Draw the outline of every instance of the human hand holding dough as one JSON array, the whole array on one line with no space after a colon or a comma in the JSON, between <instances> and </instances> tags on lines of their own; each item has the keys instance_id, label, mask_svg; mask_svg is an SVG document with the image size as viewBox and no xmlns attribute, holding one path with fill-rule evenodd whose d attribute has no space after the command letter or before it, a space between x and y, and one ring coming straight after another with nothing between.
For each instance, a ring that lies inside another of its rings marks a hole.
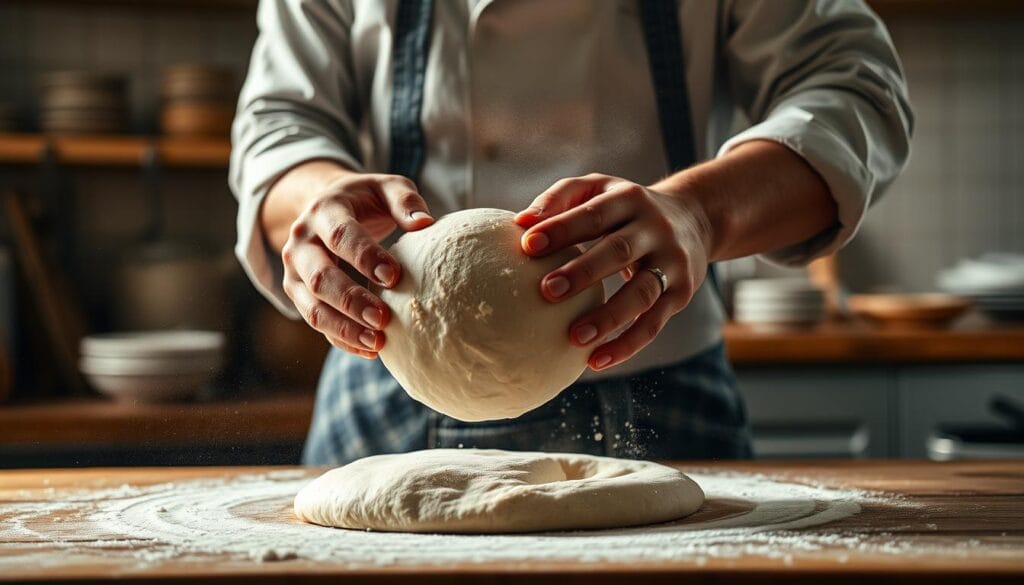
<instances>
[{"instance_id":1,"label":"human hand holding dough","mask_svg":"<svg viewBox=\"0 0 1024 585\"><path fill-rule=\"evenodd\" d=\"M550 303L540 295L540 278L579 254L575 246L543 258L532 259L523 253L519 241L524 230L513 222L514 213L496 209L472 209L446 215L428 228L404 234L389 251L403 266L403 276L395 288L373 290L392 310L392 317L385 331L388 340L379 354L385 366L411 396L435 410L466 422L518 417L550 400L580 376L587 366L589 350L569 343L568 326L580 315L604 302L604 291L600 283L561 303Z\"/></svg>"}]
</instances>

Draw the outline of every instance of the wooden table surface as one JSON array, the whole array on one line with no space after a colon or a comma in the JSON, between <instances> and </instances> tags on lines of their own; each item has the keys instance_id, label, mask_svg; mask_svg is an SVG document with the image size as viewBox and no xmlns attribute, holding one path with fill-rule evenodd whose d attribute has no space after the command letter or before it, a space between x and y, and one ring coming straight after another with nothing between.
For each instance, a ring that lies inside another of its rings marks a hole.
<instances>
[{"instance_id":1,"label":"wooden table surface","mask_svg":"<svg viewBox=\"0 0 1024 585\"><path fill-rule=\"evenodd\" d=\"M117 535L96 536L85 528L92 517L81 513L81 505L101 505L88 496L106 488L108 497L166 483L251 477L270 468L165 468L0 471L0 581L91 582L115 576L123 583L185 582L205 577L233 583L276 582L320 582L511 583L530 582L595 584L630 580L631 573L642 573L643 582L759 582L777 580L789 582L863 582L868 578L886 582L964 582L1021 581L1024 577L1024 462L1015 462L819 461L805 462L690 463L682 467L712 473L734 472L764 474L781 481L837 489L857 488L881 494L879 498L864 502L857 513L817 526L771 532L759 542L779 541L782 554L768 555L756 546L741 554L696 558L681 550L677 559L663 549L658 560L613 563L590 560L497 562L463 561L414 565L382 563L367 568L298 557L271 563L216 554L190 558L163 558L158 562L140 562L138 554L158 545L157 540L136 539L111 548L90 549L92 557L75 550ZM275 503L235 503L231 507L253 516L252 522L276 522L289 530L330 530L303 525L290 515L288 496ZM701 512L679 524L743 510L743 503L718 501L710 496ZM837 535L836 544L813 549L786 545L812 533ZM303 481L319 472L315 469L283 471L269 473L290 473ZM81 517L73 518L61 507L75 504ZM515 547L516 537L504 536L500 546ZM33 521L14 511L36 510ZM567 533L566 538L588 538L590 533ZM337 531L330 534L361 536L361 532ZM396 536L377 533L375 539Z\"/></svg>"}]
</instances>

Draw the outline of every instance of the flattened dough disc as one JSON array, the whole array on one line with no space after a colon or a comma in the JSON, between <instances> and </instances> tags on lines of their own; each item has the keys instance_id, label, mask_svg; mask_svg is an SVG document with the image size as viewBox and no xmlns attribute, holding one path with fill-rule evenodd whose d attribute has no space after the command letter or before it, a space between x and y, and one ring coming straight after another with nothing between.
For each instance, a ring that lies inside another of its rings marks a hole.
<instances>
[{"instance_id":1,"label":"flattened dough disc","mask_svg":"<svg viewBox=\"0 0 1024 585\"><path fill-rule=\"evenodd\" d=\"M295 497L294 510L299 519L320 525L351 529L404 532L501 533L610 528L664 522L691 514L701 507L705 497L701 488L681 471L651 462L572 454L465 449L434 449L403 454L371 456L330 471L305 486Z\"/></svg>"}]
</instances>

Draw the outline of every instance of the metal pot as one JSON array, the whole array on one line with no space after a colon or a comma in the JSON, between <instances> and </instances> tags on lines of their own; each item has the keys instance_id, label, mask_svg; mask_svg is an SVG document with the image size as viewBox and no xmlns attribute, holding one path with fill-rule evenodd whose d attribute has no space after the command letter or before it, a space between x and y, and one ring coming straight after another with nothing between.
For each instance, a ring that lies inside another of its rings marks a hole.
<instances>
[{"instance_id":1,"label":"metal pot","mask_svg":"<svg viewBox=\"0 0 1024 585\"><path fill-rule=\"evenodd\" d=\"M233 312L230 284L237 272L237 265L230 253L210 254L188 244L165 241L146 245L126 256L118 272L117 305L115 312L119 327L126 330L184 328L191 328L224 331L228 330Z\"/></svg>"}]
</instances>

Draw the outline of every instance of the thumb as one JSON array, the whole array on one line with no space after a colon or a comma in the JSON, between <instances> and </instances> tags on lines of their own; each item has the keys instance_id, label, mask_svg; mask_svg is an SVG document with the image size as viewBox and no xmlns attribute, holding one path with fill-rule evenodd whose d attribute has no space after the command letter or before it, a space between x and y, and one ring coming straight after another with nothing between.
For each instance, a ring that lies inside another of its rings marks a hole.
<instances>
[{"instance_id":1,"label":"thumb","mask_svg":"<svg viewBox=\"0 0 1024 585\"><path fill-rule=\"evenodd\" d=\"M392 178L382 181L380 185L384 200L392 217L404 231L416 231L432 224L435 220L430 214L427 204L418 191L415 184L405 177L396 176Z\"/></svg>"}]
</instances>

